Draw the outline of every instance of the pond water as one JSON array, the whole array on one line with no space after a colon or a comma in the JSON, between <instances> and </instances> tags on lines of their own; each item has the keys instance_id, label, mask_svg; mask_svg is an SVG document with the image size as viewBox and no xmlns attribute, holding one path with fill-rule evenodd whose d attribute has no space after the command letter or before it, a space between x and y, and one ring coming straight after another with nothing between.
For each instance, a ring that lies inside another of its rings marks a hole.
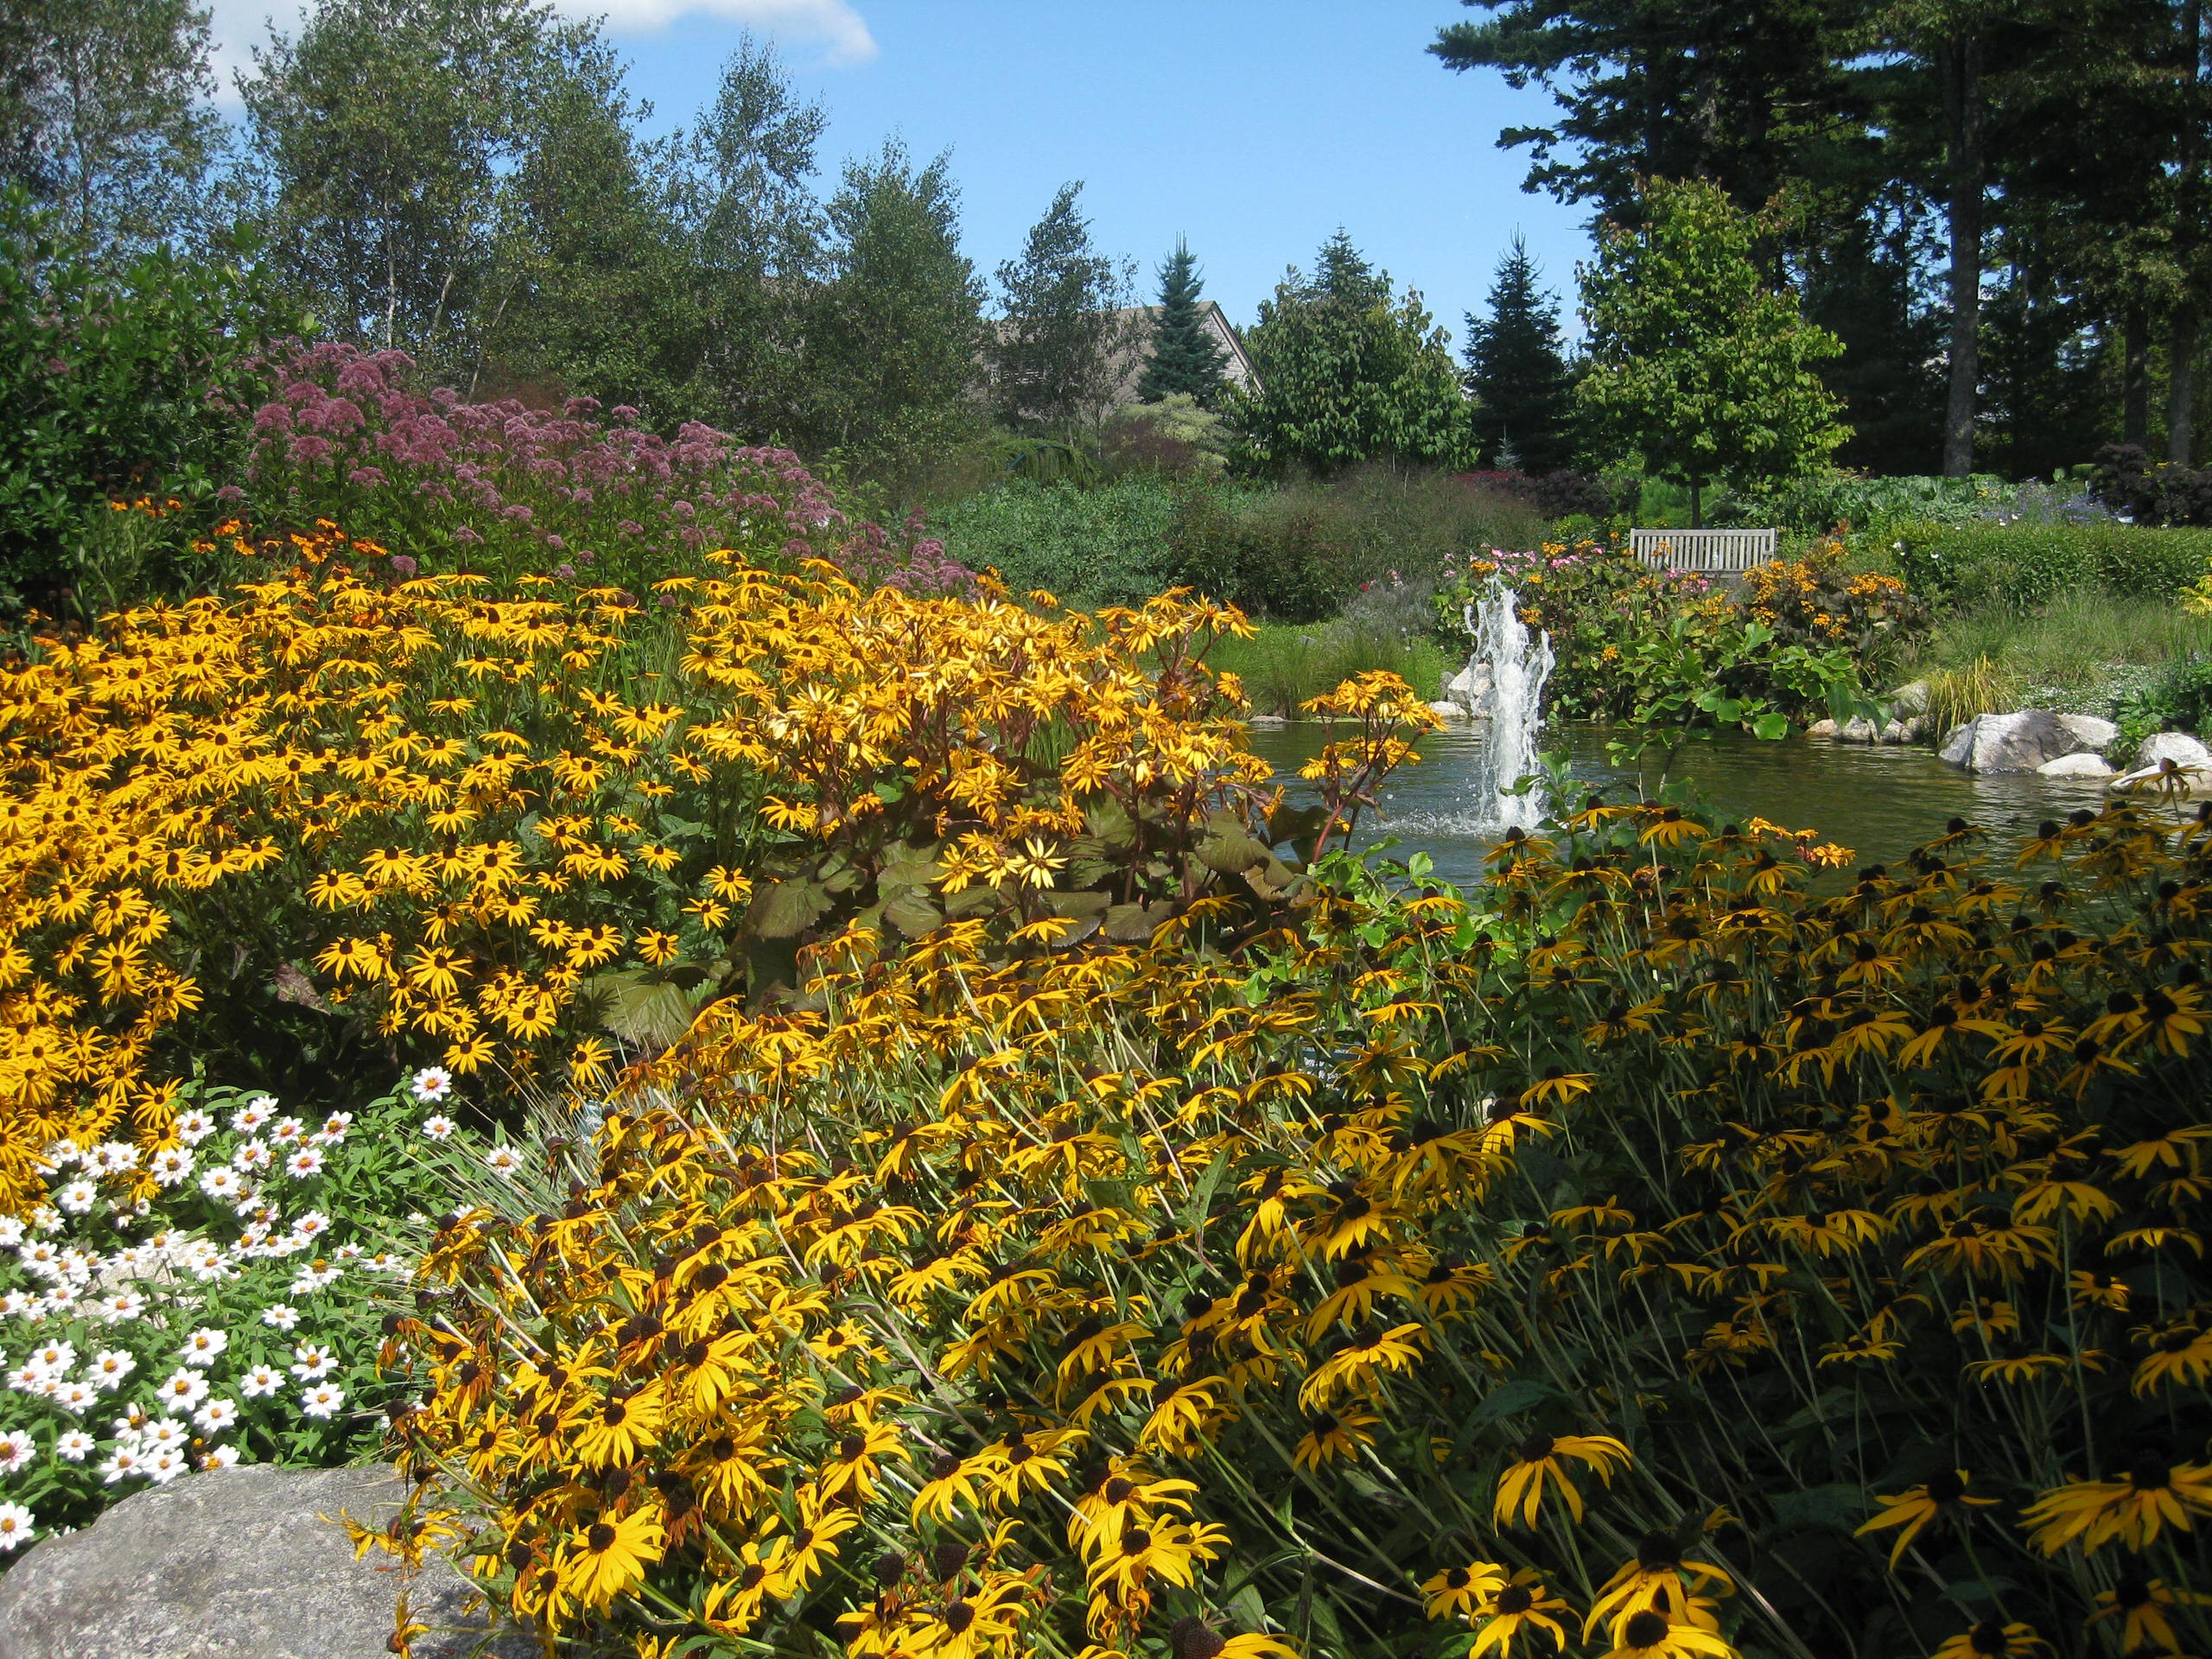
<instances>
[{"instance_id":1,"label":"pond water","mask_svg":"<svg viewBox=\"0 0 2212 1659\"><path fill-rule=\"evenodd\" d=\"M1943 765L1929 748L1854 746L1799 738L1768 742L1735 733L1684 744L1663 777L1659 755L1648 756L1640 776L1608 760L1603 728L1548 727L1541 741L1547 752L1566 751L1579 787L1600 789L1612 800L1655 796L1670 779L1685 784L1690 799L1731 820L1758 816L1789 828L1818 830L1822 838L1853 849L1860 862L1887 861L1939 833L1950 818L1960 817L2005 840L2079 807L2097 807L2103 791L2094 780L2046 779L2031 774L1975 775ZM1395 835L1401 843L1394 857L1427 850L1442 878L1461 885L1475 880L1497 833L1482 828L1471 792L1484 728L1456 725L1422 741L1421 763L1395 773L1383 786L1381 816L1363 818L1355 845ZM1251 746L1290 787L1294 798L1313 798L1313 788L1297 779L1297 769L1328 741L1328 728L1315 722L1254 729Z\"/></svg>"}]
</instances>

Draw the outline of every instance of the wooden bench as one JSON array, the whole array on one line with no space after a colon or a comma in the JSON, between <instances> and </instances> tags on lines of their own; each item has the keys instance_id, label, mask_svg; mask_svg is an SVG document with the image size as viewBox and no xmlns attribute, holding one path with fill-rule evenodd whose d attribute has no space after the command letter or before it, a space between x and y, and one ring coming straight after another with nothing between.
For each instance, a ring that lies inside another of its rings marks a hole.
<instances>
[{"instance_id":1,"label":"wooden bench","mask_svg":"<svg viewBox=\"0 0 2212 1659\"><path fill-rule=\"evenodd\" d=\"M1777 553L1777 529L1631 529L1630 550L1652 567L1705 575L1737 575L1773 560Z\"/></svg>"}]
</instances>

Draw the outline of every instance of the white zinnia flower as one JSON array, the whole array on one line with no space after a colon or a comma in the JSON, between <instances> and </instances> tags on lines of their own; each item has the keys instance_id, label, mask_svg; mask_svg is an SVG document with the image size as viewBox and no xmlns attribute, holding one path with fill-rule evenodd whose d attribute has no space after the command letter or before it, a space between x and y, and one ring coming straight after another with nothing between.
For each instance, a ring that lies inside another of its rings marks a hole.
<instances>
[{"instance_id":1,"label":"white zinnia flower","mask_svg":"<svg viewBox=\"0 0 2212 1659\"><path fill-rule=\"evenodd\" d=\"M248 1398L261 1398L277 1393L283 1386L283 1374L267 1364L256 1364L238 1381L239 1392Z\"/></svg>"},{"instance_id":2,"label":"white zinnia flower","mask_svg":"<svg viewBox=\"0 0 2212 1659\"><path fill-rule=\"evenodd\" d=\"M296 1179L308 1179L321 1173L324 1160L324 1152L319 1147L310 1146L302 1147L288 1157L285 1166L288 1175Z\"/></svg>"},{"instance_id":3,"label":"white zinnia flower","mask_svg":"<svg viewBox=\"0 0 2212 1659\"><path fill-rule=\"evenodd\" d=\"M229 1339L226 1332L217 1327L202 1327L191 1333L179 1351L179 1356L187 1365L205 1369L211 1366L227 1347Z\"/></svg>"},{"instance_id":4,"label":"white zinnia flower","mask_svg":"<svg viewBox=\"0 0 2212 1659\"><path fill-rule=\"evenodd\" d=\"M416 1100L427 1103L444 1099L451 1094L454 1085L450 1074L443 1067L429 1066L416 1071L410 1081L410 1089Z\"/></svg>"},{"instance_id":5,"label":"white zinnia flower","mask_svg":"<svg viewBox=\"0 0 2212 1659\"><path fill-rule=\"evenodd\" d=\"M167 1408L189 1410L197 1407L210 1392L207 1379L199 1370L181 1367L162 1382L157 1392L162 1405Z\"/></svg>"},{"instance_id":6,"label":"white zinnia flower","mask_svg":"<svg viewBox=\"0 0 2212 1659\"><path fill-rule=\"evenodd\" d=\"M90 1434L80 1429L73 1429L63 1433L56 1440L55 1452L60 1459L71 1463L81 1463L97 1449L97 1442Z\"/></svg>"},{"instance_id":7,"label":"white zinnia flower","mask_svg":"<svg viewBox=\"0 0 2212 1659\"><path fill-rule=\"evenodd\" d=\"M342 1389L331 1382L311 1383L302 1390L301 1410L304 1416L318 1419L327 1419L334 1415L342 1405L344 1395Z\"/></svg>"},{"instance_id":8,"label":"white zinnia flower","mask_svg":"<svg viewBox=\"0 0 2212 1659\"><path fill-rule=\"evenodd\" d=\"M289 1368L293 1376L307 1382L318 1381L337 1368L338 1361L329 1349L322 1344L309 1343L296 1345L295 1351L296 1363Z\"/></svg>"},{"instance_id":9,"label":"white zinnia flower","mask_svg":"<svg viewBox=\"0 0 2212 1659\"><path fill-rule=\"evenodd\" d=\"M423 1135L435 1141L442 1141L449 1138L459 1127L453 1119L442 1114L434 1114L424 1120L420 1127Z\"/></svg>"},{"instance_id":10,"label":"white zinnia flower","mask_svg":"<svg viewBox=\"0 0 2212 1659\"><path fill-rule=\"evenodd\" d=\"M105 1350L96 1354L88 1366L88 1379L103 1391L111 1391L120 1387L136 1367L137 1362L132 1355L124 1350Z\"/></svg>"},{"instance_id":11,"label":"white zinnia flower","mask_svg":"<svg viewBox=\"0 0 2212 1659\"><path fill-rule=\"evenodd\" d=\"M29 1469L36 1460L36 1446L32 1437L27 1431L17 1429L0 1433L0 1477L12 1476Z\"/></svg>"},{"instance_id":12,"label":"white zinnia flower","mask_svg":"<svg viewBox=\"0 0 2212 1659\"><path fill-rule=\"evenodd\" d=\"M224 1398L211 1398L194 1413L194 1422L203 1433L211 1435L218 1433L235 1424L240 1411L235 1402Z\"/></svg>"},{"instance_id":13,"label":"white zinnia flower","mask_svg":"<svg viewBox=\"0 0 2212 1659\"><path fill-rule=\"evenodd\" d=\"M92 1180L80 1179L67 1184L55 1195L55 1202L67 1214L83 1215L90 1211L97 1198L97 1185Z\"/></svg>"},{"instance_id":14,"label":"white zinnia flower","mask_svg":"<svg viewBox=\"0 0 2212 1659\"><path fill-rule=\"evenodd\" d=\"M19 1503L0 1503L0 1552L12 1552L31 1537L35 1517L32 1510Z\"/></svg>"},{"instance_id":15,"label":"white zinnia flower","mask_svg":"<svg viewBox=\"0 0 2212 1659\"><path fill-rule=\"evenodd\" d=\"M296 1327L299 1318L297 1311L288 1304L276 1303L265 1307L261 1313L262 1323L272 1328L288 1332Z\"/></svg>"},{"instance_id":16,"label":"white zinnia flower","mask_svg":"<svg viewBox=\"0 0 2212 1659\"><path fill-rule=\"evenodd\" d=\"M175 1122L176 1134L188 1145L195 1145L214 1131L216 1125L213 1117L202 1109L192 1109L180 1114Z\"/></svg>"},{"instance_id":17,"label":"white zinnia flower","mask_svg":"<svg viewBox=\"0 0 2212 1659\"><path fill-rule=\"evenodd\" d=\"M189 1177L196 1161L194 1154L188 1147L172 1147L156 1152L149 1165L149 1173L158 1185L167 1188L177 1185Z\"/></svg>"},{"instance_id":18,"label":"white zinnia flower","mask_svg":"<svg viewBox=\"0 0 2212 1659\"><path fill-rule=\"evenodd\" d=\"M512 1179L523 1171L523 1160L519 1154L511 1147L501 1145L489 1148L485 1156L485 1163L493 1173Z\"/></svg>"}]
</instances>

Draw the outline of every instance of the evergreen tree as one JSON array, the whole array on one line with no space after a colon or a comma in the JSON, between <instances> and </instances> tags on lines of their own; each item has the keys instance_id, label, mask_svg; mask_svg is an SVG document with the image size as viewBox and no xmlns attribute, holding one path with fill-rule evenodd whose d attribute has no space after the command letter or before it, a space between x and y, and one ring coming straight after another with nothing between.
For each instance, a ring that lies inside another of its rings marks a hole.
<instances>
[{"instance_id":1,"label":"evergreen tree","mask_svg":"<svg viewBox=\"0 0 2212 1659\"><path fill-rule=\"evenodd\" d=\"M1134 330L1119 312L1129 303L1134 266L1118 267L1092 245L1088 222L1076 207L1081 182L1063 185L1043 219L1030 230L1020 257L1003 263L996 272L1004 308L991 353L999 411L1013 425L1052 429L1097 420L1112 400Z\"/></svg>"},{"instance_id":2,"label":"evergreen tree","mask_svg":"<svg viewBox=\"0 0 2212 1659\"><path fill-rule=\"evenodd\" d=\"M1185 243L1179 239L1174 254L1159 268L1159 303L1152 330L1150 354L1137 385L1141 401L1155 404L1175 393L1185 394L1204 408L1213 408L1222 391L1226 356L1207 326L1199 300L1201 283L1195 261Z\"/></svg>"},{"instance_id":3,"label":"evergreen tree","mask_svg":"<svg viewBox=\"0 0 2212 1659\"><path fill-rule=\"evenodd\" d=\"M1474 401L1472 428L1483 457L1494 463L1508 454L1522 471L1538 474L1560 470L1573 458L1573 410L1570 376L1561 348L1557 298L1538 289L1539 270L1518 232L1499 263L1488 298L1488 320L1469 315L1465 387Z\"/></svg>"}]
</instances>

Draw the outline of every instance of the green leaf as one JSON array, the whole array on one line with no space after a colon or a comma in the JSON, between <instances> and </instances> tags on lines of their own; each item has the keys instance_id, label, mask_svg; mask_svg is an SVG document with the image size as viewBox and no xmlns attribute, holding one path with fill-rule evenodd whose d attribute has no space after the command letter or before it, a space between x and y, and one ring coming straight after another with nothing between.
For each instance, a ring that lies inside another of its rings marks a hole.
<instances>
[{"instance_id":1,"label":"green leaf","mask_svg":"<svg viewBox=\"0 0 2212 1659\"><path fill-rule=\"evenodd\" d=\"M798 877L787 877L769 881L757 891L747 913L746 931L762 939L792 940L827 913L832 906L830 893L822 882Z\"/></svg>"},{"instance_id":2,"label":"green leaf","mask_svg":"<svg viewBox=\"0 0 2212 1659\"><path fill-rule=\"evenodd\" d=\"M1789 734L1791 726L1787 716L1779 711L1770 710L1756 717L1751 723L1751 730L1754 735L1762 740L1770 741L1782 740Z\"/></svg>"}]
</instances>

